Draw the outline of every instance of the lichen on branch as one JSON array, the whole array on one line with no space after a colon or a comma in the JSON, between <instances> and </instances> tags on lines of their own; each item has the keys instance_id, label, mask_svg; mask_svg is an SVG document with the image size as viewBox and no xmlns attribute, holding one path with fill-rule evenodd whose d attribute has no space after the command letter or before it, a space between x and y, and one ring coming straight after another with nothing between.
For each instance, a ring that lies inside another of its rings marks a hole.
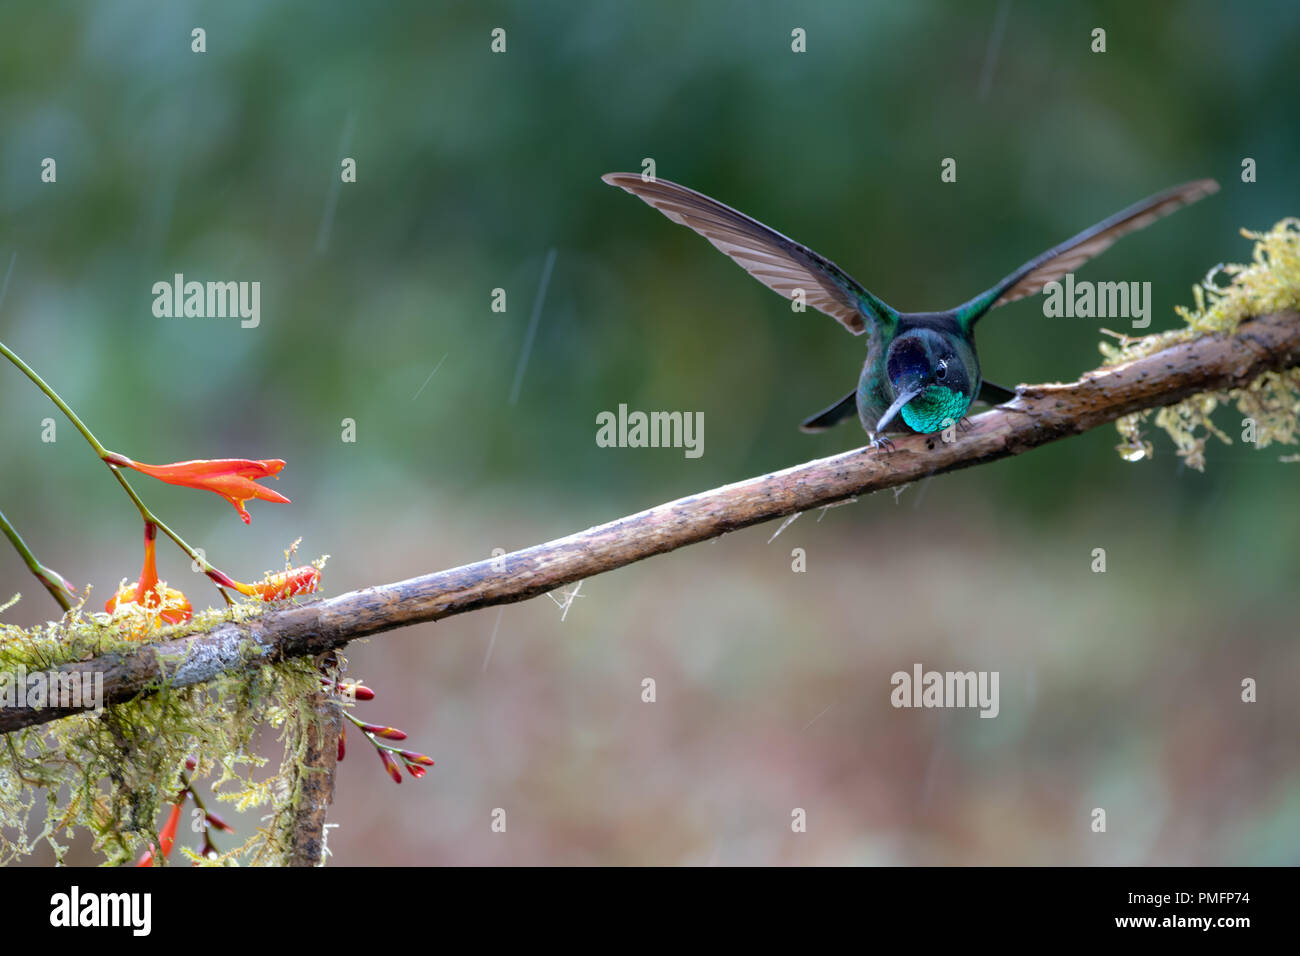
<instances>
[{"instance_id":1,"label":"lichen on branch","mask_svg":"<svg viewBox=\"0 0 1300 956\"><path fill-rule=\"evenodd\" d=\"M1119 365L1206 334L1235 334L1244 319L1300 307L1300 219L1287 217L1263 234L1242 229L1242 235L1255 240L1251 264L1216 265L1193 290L1195 307L1175 306L1176 312L1185 320L1185 327L1141 337L1116 336L1118 343L1103 342L1099 345L1108 365ZM1153 456L1154 447L1143 435L1142 426L1150 419L1170 436L1180 457L1192 468L1204 471L1206 442L1209 434L1230 445L1233 439L1211 419L1214 412L1221 407L1236 407L1257 449L1276 443L1295 444L1300 433L1300 368L1264 371L1244 387L1205 391L1158 409L1148 409L1121 417L1115 424L1123 439L1118 448L1124 459L1134 461Z\"/></svg>"},{"instance_id":2,"label":"lichen on branch","mask_svg":"<svg viewBox=\"0 0 1300 956\"><path fill-rule=\"evenodd\" d=\"M296 793L303 785L301 765L309 749L312 718L298 703L319 692L321 678L309 659L299 658L226 675L210 682L179 688L160 686L152 693L113 706L14 731L0 738L0 865L15 862L45 843L59 862L64 860L72 833L88 830L94 848L109 865L128 864L149 846L161 843L156 828L160 810L176 798L187 757L197 761L189 782L201 781L218 799L240 810L266 806L269 815L242 843L211 860L181 844L179 854L191 862L209 865L287 862L293 854ZM52 673L61 664L108 653L130 653L143 645L125 621L76 608L60 622L26 630L0 623L0 674L8 678ZM160 630L156 640L204 631L221 623L253 621L264 609L250 603L202 613L186 624ZM258 752L269 748L256 735L266 727L278 734L279 764ZM187 824L178 843L191 835Z\"/></svg>"}]
</instances>

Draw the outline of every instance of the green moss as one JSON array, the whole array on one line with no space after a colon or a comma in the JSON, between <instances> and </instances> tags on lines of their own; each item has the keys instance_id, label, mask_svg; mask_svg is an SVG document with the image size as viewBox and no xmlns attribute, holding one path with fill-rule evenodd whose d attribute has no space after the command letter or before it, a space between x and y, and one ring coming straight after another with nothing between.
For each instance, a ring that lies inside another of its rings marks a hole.
<instances>
[{"instance_id":1,"label":"green moss","mask_svg":"<svg viewBox=\"0 0 1300 956\"><path fill-rule=\"evenodd\" d=\"M82 828L92 833L94 847L108 864L129 863L158 839L156 829L161 810L175 800L185 759L192 756L199 762L190 779L213 801L233 803L240 810L269 806L269 816L247 840L208 865L282 863L292 843L291 827L313 709L300 705L319 689L318 673L309 659L300 659L182 689L161 688L151 695L93 713L82 714L12 732L0 738L0 865L28 855L43 841L62 861L68 841ZM87 612L80 606L59 622L27 630L0 624L0 675L49 670L63 663L140 646L129 634L138 621ZM221 621L247 620L263 612L262 605L240 604L230 608L200 612L187 624L159 629L148 638L150 643L208 630ZM266 726L278 731L282 757L277 767L254 751L254 734ZM198 856L182 847L189 835L187 806L173 859Z\"/></svg>"},{"instance_id":2,"label":"green moss","mask_svg":"<svg viewBox=\"0 0 1300 956\"><path fill-rule=\"evenodd\" d=\"M1247 318L1300 307L1300 219L1288 217L1263 234L1241 230L1244 236L1256 240L1251 264L1216 266L1194 290L1195 308L1175 307L1187 325L1179 329L1137 338L1117 335L1118 343L1104 342L1099 345L1108 365L1119 364L1207 334L1230 334ZM1117 449L1126 460L1136 461L1153 455L1153 445L1143 437L1142 425L1154 417L1154 424L1170 435L1177 452L1191 468L1204 470L1206 442L1209 434L1230 445L1232 439L1210 419L1219 407L1235 407L1242 417L1254 420L1256 447L1263 448L1275 442L1294 445L1300 432L1300 368L1281 372L1266 372L1242 388L1200 393L1174 405L1125 416L1116 422L1123 440ZM1225 286L1217 283L1219 275L1227 278ZM1286 456L1282 461L1296 461L1295 456Z\"/></svg>"}]
</instances>

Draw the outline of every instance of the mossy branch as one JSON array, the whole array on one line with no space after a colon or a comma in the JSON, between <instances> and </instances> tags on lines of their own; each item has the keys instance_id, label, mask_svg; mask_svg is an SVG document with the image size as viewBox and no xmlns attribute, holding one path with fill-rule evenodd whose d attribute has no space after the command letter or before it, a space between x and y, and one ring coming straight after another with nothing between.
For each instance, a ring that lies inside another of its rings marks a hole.
<instances>
[{"instance_id":1,"label":"mossy branch","mask_svg":"<svg viewBox=\"0 0 1300 956\"><path fill-rule=\"evenodd\" d=\"M1300 312L1289 309L1245 320L1230 334L1205 334L1121 364L1099 368L1072 383L1020 386L1016 399L976 417L948 443L938 435L898 438L894 453L863 448L679 499L572 535L500 557L218 625L208 631L113 652L62 666L62 672L102 672L105 707L163 687L186 687L270 663L332 650L360 637L484 608L529 599L573 582L749 526L947 472L1009 457L1144 410L1172 405L1196 394L1246 387L1264 373L1300 367ZM0 708L0 733L57 719L75 711L58 709Z\"/></svg>"}]
</instances>

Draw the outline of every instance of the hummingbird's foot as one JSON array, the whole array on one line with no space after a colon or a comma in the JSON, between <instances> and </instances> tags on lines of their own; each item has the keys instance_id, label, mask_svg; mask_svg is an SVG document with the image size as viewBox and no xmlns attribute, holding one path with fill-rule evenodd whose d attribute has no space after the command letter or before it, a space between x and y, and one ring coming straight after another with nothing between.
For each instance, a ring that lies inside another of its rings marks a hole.
<instances>
[{"instance_id":1,"label":"hummingbird's foot","mask_svg":"<svg viewBox=\"0 0 1300 956\"><path fill-rule=\"evenodd\" d=\"M894 453L896 449L894 443L886 436L881 435L873 437L868 446L878 450L883 450L888 454Z\"/></svg>"},{"instance_id":2,"label":"hummingbird's foot","mask_svg":"<svg viewBox=\"0 0 1300 956\"><path fill-rule=\"evenodd\" d=\"M965 432L973 428L973 424L968 417L962 416L958 421L957 426L960 431Z\"/></svg>"}]
</instances>

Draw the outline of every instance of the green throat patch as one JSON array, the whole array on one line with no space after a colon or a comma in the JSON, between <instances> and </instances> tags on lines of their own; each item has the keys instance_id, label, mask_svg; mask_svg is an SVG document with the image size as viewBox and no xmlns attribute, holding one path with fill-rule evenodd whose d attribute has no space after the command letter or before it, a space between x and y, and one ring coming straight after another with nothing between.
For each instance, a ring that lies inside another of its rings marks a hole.
<instances>
[{"instance_id":1,"label":"green throat patch","mask_svg":"<svg viewBox=\"0 0 1300 956\"><path fill-rule=\"evenodd\" d=\"M901 415L906 424L918 433L927 434L939 431L958 422L968 409L970 403L966 396L941 385L930 385L925 391L902 408Z\"/></svg>"}]
</instances>

